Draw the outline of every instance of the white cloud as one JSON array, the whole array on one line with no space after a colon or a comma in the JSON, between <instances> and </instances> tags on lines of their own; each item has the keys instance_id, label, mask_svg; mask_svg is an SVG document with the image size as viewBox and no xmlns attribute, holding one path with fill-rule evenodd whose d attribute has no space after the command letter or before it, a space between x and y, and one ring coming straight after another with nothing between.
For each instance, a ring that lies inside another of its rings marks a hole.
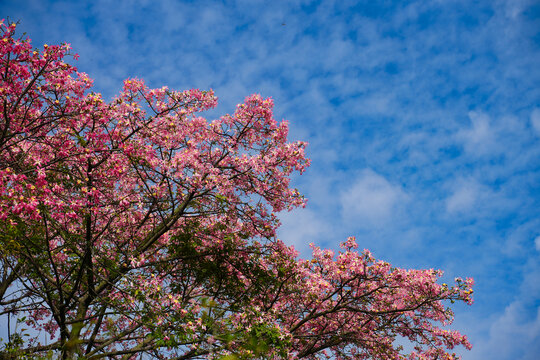
<instances>
[{"instance_id":1,"label":"white cloud","mask_svg":"<svg viewBox=\"0 0 540 360\"><path fill-rule=\"evenodd\" d=\"M512 20L516 20L530 1L528 0L513 0L511 1L505 1L504 4L505 8L504 9L504 13L506 17Z\"/></svg>"},{"instance_id":2,"label":"white cloud","mask_svg":"<svg viewBox=\"0 0 540 360\"><path fill-rule=\"evenodd\" d=\"M515 200L509 197L502 191L496 191L489 186L481 183L476 178L468 177L463 177L450 182L451 195L447 197L445 201L446 209L447 213L467 213L471 215L482 215L493 216L502 211L508 211L517 207L518 205Z\"/></svg>"},{"instance_id":3,"label":"white cloud","mask_svg":"<svg viewBox=\"0 0 540 360\"><path fill-rule=\"evenodd\" d=\"M496 144L495 139L495 135L488 116L483 113L472 111L468 114L472 124L470 128L459 131L457 137L464 145L466 151L473 154L484 154L492 152Z\"/></svg>"},{"instance_id":4,"label":"white cloud","mask_svg":"<svg viewBox=\"0 0 540 360\"><path fill-rule=\"evenodd\" d=\"M395 217L399 205L406 201L408 197L400 186L391 184L388 180L369 169L366 169L360 173L357 179L350 188L342 192L340 197L343 214L344 219L348 222L353 221L357 224L372 227L380 226L386 223Z\"/></svg>"},{"instance_id":5,"label":"white cloud","mask_svg":"<svg viewBox=\"0 0 540 360\"><path fill-rule=\"evenodd\" d=\"M353 106L357 114L380 115L384 115L391 114L396 106L392 102L391 94L379 92L380 93L374 93L366 96L362 99L354 99L354 101L351 101L351 106Z\"/></svg>"},{"instance_id":6,"label":"white cloud","mask_svg":"<svg viewBox=\"0 0 540 360\"><path fill-rule=\"evenodd\" d=\"M452 213L461 212L465 212L472 209L477 201L480 195L481 190L479 184L474 180L468 180L460 179L456 185L452 194L446 200L446 208L447 212Z\"/></svg>"},{"instance_id":7,"label":"white cloud","mask_svg":"<svg viewBox=\"0 0 540 360\"><path fill-rule=\"evenodd\" d=\"M444 200L444 204L447 214L454 215L460 215L469 218L481 219L489 223L495 224L494 221L504 214L518 213L526 203L520 199L516 199L514 192L505 187L498 186L493 184L494 174L491 174L487 171L478 171L473 175L458 177L447 182L443 187L447 189L447 195Z\"/></svg>"},{"instance_id":8,"label":"white cloud","mask_svg":"<svg viewBox=\"0 0 540 360\"><path fill-rule=\"evenodd\" d=\"M540 352L540 321L540 308L537 308L536 317L532 319L523 319L523 314L527 312L523 304L519 301L515 301L506 308L504 312L491 326L489 342L478 344L478 352L485 358L494 359L508 359L517 358L525 360L535 360Z\"/></svg>"},{"instance_id":9,"label":"white cloud","mask_svg":"<svg viewBox=\"0 0 540 360\"><path fill-rule=\"evenodd\" d=\"M504 242L504 246L501 247L501 252L508 256L517 257L526 256L534 254L531 250L531 239L532 241L532 247L539 251L540 251L540 235L538 235L538 229L540 225L540 219L533 219L523 223L518 226L514 226L511 231L509 231Z\"/></svg>"},{"instance_id":10,"label":"white cloud","mask_svg":"<svg viewBox=\"0 0 540 360\"><path fill-rule=\"evenodd\" d=\"M540 307L537 302L540 297L540 268L536 259L531 259L525 266L525 276L519 292L515 294L514 300L506 307L502 313L491 322L488 339L477 341L473 348L473 359L485 359L502 360L509 359L536 360L540 351Z\"/></svg>"},{"instance_id":11,"label":"white cloud","mask_svg":"<svg viewBox=\"0 0 540 360\"><path fill-rule=\"evenodd\" d=\"M329 224L318 217L316 213L306 208L301 208L288 212L280 213L279 217L282 224L278 231L278 237L288 245L293 245L300 253L300 257L308 257L311 253L309 246L311 242L319 244L329 235Z\"/></svg>"},{"instance_id":12,"label":"white cloud","mask_svg":"<svg viewBox=\"0 0 540 360\"><path fill-rule=\"evenodd\" d=\"M535 108L532 112L530 118L531 123L538 136L540 136L540 108Z\"/></svg>"}]
</instances>

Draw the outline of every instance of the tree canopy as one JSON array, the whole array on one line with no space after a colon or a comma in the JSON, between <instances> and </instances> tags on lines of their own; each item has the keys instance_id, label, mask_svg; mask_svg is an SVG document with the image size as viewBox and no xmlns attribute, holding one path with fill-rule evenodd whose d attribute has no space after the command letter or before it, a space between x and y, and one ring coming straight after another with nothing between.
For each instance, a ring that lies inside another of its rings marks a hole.
<instances>
[{"instance_id":1,"label":"tree canopy","mask_svg":"<svg viewBox=\"0 0 540 360\"><path fill-rule=\"evenodd\" d=\"M218 103L212 91L151 89L140 79L126 79L118 96L108 102L92 90L92 80L64 60L72 56L68 44L32 48L30 38L15 36L16 25L1 23L0 52L0 315L13 317L34 330L26 337L14 332L2 345L2 355L32 358L131 359L301 359L451 359L457 356L451 352L456 345L471 346L463 334L439 327L451 323L454 316L444 301L472 303L472 279L456 279L455 285L439 284L440 270L404 270L374 258L368 250L360 251L354 238L346 239L337 253L312 245L312 259L299 259L295 250L276 238L278 212L306 205L303 196L289 184L292 173L306 170L305 142L287 142L288 123L273 119L273 101L251 94L232 114L210 121L198 115Z\"/></svg>"}]
</instances>

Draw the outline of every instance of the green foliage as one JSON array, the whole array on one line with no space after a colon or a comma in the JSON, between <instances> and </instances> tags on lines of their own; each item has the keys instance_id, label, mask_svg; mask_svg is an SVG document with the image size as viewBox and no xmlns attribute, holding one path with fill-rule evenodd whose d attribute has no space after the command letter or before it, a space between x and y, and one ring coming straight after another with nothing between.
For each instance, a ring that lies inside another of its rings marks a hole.
<instances>
[{"instance_id":1,"label":"green foliage","mask_svg":"<svg viewBox=\"0 0 540 360\"><path fill-rule=\"evenodd\" d=\"M276 355L284 359L288 357L288 350L291 346L290 339L282 337L278 328L270 324L264 323L259 323L252 326L249 331L240 332L234 335L229 333L229 339L234 341L239 346L230 354L220 357L220 360L234 360L263 359L274 359Z\"/></svg>"},{"instance_id":2,"label":"green foliage","mask_svg":"<svg viewBox=\"0 0 540 360\"><path fill-rule=\"evenodd\" d=\"M29 356L21 354L20 351L24 346L26 341L30 336L28 329L24 328L18 329L19 326L27 321L27 317L23 317L18 319L13 333L10 334L10 337L7 342L4 343L4 339L0 338L0 342L3 346L0 350L0 360L29 360L34 359L39 360L52 359L52 352L45 357L41 357Z\"/></svg>"}]
</instances>

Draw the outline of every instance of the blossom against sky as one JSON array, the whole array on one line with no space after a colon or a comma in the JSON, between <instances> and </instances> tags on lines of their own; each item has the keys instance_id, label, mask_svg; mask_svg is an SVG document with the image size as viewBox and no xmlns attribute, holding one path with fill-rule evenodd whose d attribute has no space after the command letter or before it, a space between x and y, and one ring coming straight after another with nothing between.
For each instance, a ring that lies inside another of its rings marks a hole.
<instances>
[{"instance_id":1,"label":"blossom against sky","mask_svg":"<svg viewBox=\"0 0 540 360\"><path fill-rule=\"evenodd\" d=\"M0 17L20 22L20 29L31 37L35 45L69 42L80 58L76 65L94 79L95 88L110 99L118 92L125 77L140 77L154 87L214 89L221 105L209 117L229 112L251 92L275 98L277 119L287 118L291 125L291 140L307 140L312 167L294 183L309 199L307 208L281 215L283 226L279 236L308 256L308 243L334 248L349 235L355 235L361 247L369 248L375 256L402 267L443 269L448 276L475 277L475 306L456 308L455 327L468 334L474 347L463 359L535 359L540 350L540 86L540 4L532 0L485 1L131 1L57 1L3 0L0 4Z\"/></svg>"}]
</instances>

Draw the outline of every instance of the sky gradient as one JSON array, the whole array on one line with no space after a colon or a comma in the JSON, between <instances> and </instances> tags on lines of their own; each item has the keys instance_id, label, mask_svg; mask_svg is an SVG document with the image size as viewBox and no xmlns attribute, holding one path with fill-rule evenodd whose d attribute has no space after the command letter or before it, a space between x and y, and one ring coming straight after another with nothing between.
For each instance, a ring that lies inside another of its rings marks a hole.
<instances>
[{"instance_id":1,"label":"sky gradient","mask_svg":"<svg viewBox=\"0 0 540 360\"><path fill-rule=\"evenodd\" d=\"M283 223L279 237L295 245L304 257L309 256L309 242L333 249L348 236L356 236L360 246L371 250L375 256L403 268L441 268L450 280L457 276L475 278L475 305L457 306L454 327L469 335L474 350L461 352L464 359L536 360L540 349L540 2L532 0L486 1L255 1L55 1L1 0L0 17L20 22L19 30L28 34L35 46L68 42L81 57L73 64L94 79L95 89L111 100L120 90L124 79L138 76L154 87L214 89L220 103L217 109L205 115L210 118L229 112L249 94L256 93L275 99L275 118L290 120L290 140L307 140L312 166L305 174L294 178L294 184L309 199L307 208L280 215Z\"/></svg>"}]
</instances>

